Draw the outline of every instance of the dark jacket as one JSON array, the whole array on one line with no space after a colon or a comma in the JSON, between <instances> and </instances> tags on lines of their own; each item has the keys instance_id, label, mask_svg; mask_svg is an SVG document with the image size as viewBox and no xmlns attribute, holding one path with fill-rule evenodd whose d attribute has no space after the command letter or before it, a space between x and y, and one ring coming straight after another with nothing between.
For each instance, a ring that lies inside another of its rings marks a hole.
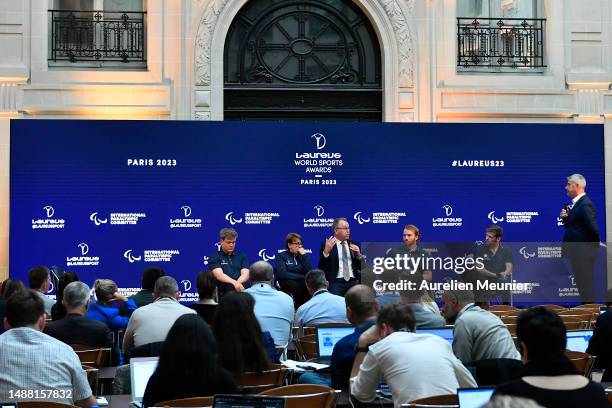
<instances>
[{"instance_id":1,"label":"dark jacket","mask_svg":"<svg viewBox=\"0 0 612 408\"><path fill-rule=\"evenodd\" d=\"M596 211L593 203L589 197L585 195L575 203L568 216L563 220L565 229L563 239L563 243L595 243L587 246L573 244L563 245L563 257L570 258L576 255L586 255L585 250L593 256L597 254L600 240L599 230L596 221Z\"/></svg>"},{"instance_id":2,"label":"dark jacket","mask_svg":"<svg viewBox=\"0 0 612 408\"><path fill-rule=\"evenodd\" d=\"M298 280L303 281L307 272L313 268L307 255L293 254L288 251L280 252L276 257L276 263L275 278L278 280Z\"/></svg>"},{"instance_id":3,"label":"dark jacket","mask_svg":"<svg viewBox=\"0 0 612 408\"><path fill-rule=\"evenodd\" d=\"M339 261L338 246L334 245L333 249L327 258L322 255L325 248L325 241L323 241L319 253L320 257L318 267L324 271L328 282L332 282L336 279L339 269ZM360 279L361 260L357 258L354 252L349 249L352 267L355 278ZM349 240L348 244L355 244L360 247L360 243Z\"/></svg>"}]
</instances>

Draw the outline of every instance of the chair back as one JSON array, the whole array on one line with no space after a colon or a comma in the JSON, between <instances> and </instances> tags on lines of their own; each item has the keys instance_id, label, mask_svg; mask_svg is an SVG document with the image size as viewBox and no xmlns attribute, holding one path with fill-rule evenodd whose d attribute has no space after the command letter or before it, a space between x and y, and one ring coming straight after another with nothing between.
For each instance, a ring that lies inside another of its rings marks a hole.
<instances>
[{"instance_id":1,"label":"chair back","mask_svg":"<svg viewBox=\"0 0 612 408\"><path fill-rule=\"evenodd\" d=\"M281 396L286 397L286 408L331 408L335 406L338 396L333 389L322 385L304 384L295 384L272 389L259 393L259 395L274 396Z\"/></svg>"},{"instance_id":2,"label":"chair back","mask_svg":"<svg viewBox=\"0 0 612 408\"><path fill-rule=\"evenodd\" d=\"M94 395L98 395L99 394L98 389L98 369L94 367L86 365L82 365L82 369L83 369L87 377L88 382L92 391Z\"/></svg>"},{"instance_id":3,"label":"chair back","mask_svg":"<svg viewBox=\"0 0 612 408\"><path fill-rule=\"evenodd\" d=\"M347 327L351 327L352 325L351 323L347 322L324 322L326 323L321 323L312 325L313 328L322 327L340 327L344 326Z\"/></svg>"},{"instance_id":4,"label":"chair back","mask_svg":"<svg viewBox=\"0 0 612 408\"><path fill-rule=\"evenodd\" d=\"M458 398L457 394L447 394L443 395L440 395L423 398L411 401L410 403L410 407L458 407L459 405Z\"/></svg>"},{"instance_id":5,"label":"chair back","mask_svg":"<svg viewBox=\"0 0 612 408\"><path fill-rule=\"evenodd\" d=\"M582 319L576 316L561 315L560 317L564 324L567 330L573 330L588 329L590 322Z\"/></svg>"},{"instance_id":6,"label":"chair back","mask_svg":"<svg viewBox=\"0 0 612 408\"><path fill-rule=\"evenodd\" d=\"M565 350L564 355L570 359L575 366L578 372L585 377L590 378L596 356L593 356L589 354L576 351Z\"/></svg>"},{"instance_id":7,"label":"chair back","mask_svg":"<svg viewBox=\"0 0 612 408\"><path fill-rule=\"evenodd\" d=\"M24 402L17 402L16 405L17 408L79 408L74 405L48 401L26 401Z\"/></svg>"},{"instance_id":8,"label":"chair back","mask_svg":"<svg viewBox=\"0 0 612 408\"><path fill-rule=\"evenodd\" d=\"M209 396L207 397L198 397L177 399L160 402L154 405L156 407L210 407L213 405L214 396Z\"/></svg>"},{"instance_id":9,"label":"chair back","mask_svg":"<svg viewBox=\"0 0 612 408\"><path fill-rule=\"evenodd\" d=\"M311 335L316 333L316 328L311 326L306 326L302 327L302 332L300 337L300 332L299 327L294 326L293 328L292 326L292 338L294 339L302 337L307 335Z\"/></svg>"},{"instance_id":10,"label":"chair back","mask_svg":"<svg viewBox=\"0 0 612 408\"><path fill-rule=\"evenodd\" d=\"M501 319L504 324L516 324L517 318L516 316L502 316Z\"/></svg>"},{"instance_id":11,"label":"chair back","mask_svg":"<svg viewBox=\"0 0 612 408\"><path fill-rule=\"evenodd\" d=\"M273 369L261 372L248 372L236 375L234 377L236 384L246 390L248 390L252 393L257 393L285 385L285 380L287 376L287 369L284 367L279 367Z\"/></svg>"},{"instance_id":12,"label":"chair back","mask_svg":"<svg viewBox=\"0 0 612 408\"><path fill-rule=\"evenodd\" d=\"M106 347L101 346L97 346L78 344L71 344L71 346L79 358L82 365L92 366L90 367L98 368L102 366L110 354L111 349Z\"/></svg>"},{"instance_id":13,"label":"chair back","mask_svg":"<svg viewBox=\"0 0 612 408\"><path fill-rule=\"evenodd\" d=\"M567 308L559 305L551 304L546 304L542 305L537 305L539 306L547 308L547 309L555 311L555 312L559 312L567 310Z\"/></svg>"},{"instance_id":14,"label":"chair back","mask_svg":"<svg viewBox=\"0 0 612 408\"><path fill-rule=\"evenodd\" d=\"M511 311L519 311L519 309L515 307L507 305L491 305L488 310L489 312L500 311L506 312Z\"/></svg>"},{"instance_id":15,"label":"chair back","mask_svg":"<svg viewBox=\"0 0 612 408\"><path fill-rule=\"evenodd\" d=\"M310 335L306 335L300 338L293 339L295 344L298 357L301 361L319 358L318 353L316 333Z\"/></svg>"}]
</instances>

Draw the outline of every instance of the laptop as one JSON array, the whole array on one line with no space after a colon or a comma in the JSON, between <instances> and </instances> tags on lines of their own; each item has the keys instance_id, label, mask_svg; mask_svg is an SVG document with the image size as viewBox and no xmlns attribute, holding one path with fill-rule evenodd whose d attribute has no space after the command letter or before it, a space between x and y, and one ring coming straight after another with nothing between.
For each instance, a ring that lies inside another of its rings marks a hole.
<instances>
[{"instance_id":1,"label":"laptop","mask_svg":"<svg viewBox=\"0 0 612 408\"><path fill-rule=\"evenodd\" d=\"M459 408L480 408L487 404L490 400L495 390L495 387L481 387L477 388L459 388L457 391L459 403Z\"/></svg>"},{"instance_id":2,"label":"laptop","mask_svg":"<svg viewBox=\"0 0 612 408\"><path fill-rule=\"evenodd\" d=\"M593 330L571 330L567 332L567 342L566 349L573 351L586 352L589 342L589 341L593 334Z\"/></svg>"},{"instance_id":3,"label":"laptop","mask_svg":"<svg viewBox=\"0 0 612 408\"><path fill-rule=\"evenodd\" d=\"M131 391L132 405L139 408L142 407L142 402L148 381L156 369L158 362L158 357L144 357L140 358L130 358Z\"/></svg>"},{"instance_id":4,"label":"laptop","mask_svg":"<svg viewBox=\"0 0 612 408\"><path fill-rule=\"evenodd\" d=\"M282 397L251 395L214 395L213 408L284 408L286 399Z\"/></svg>"},{"instance_id":5,"label":"laptop","mask_svg":"<svg viewBox=\"0 0 612 408\"><path fill-rule=\"evenodd\" d=\"M318 353L319 357L319 362L325 364L331 364L331 357L335 344L341 339L354 332L355 328L351 326L329 326L327 327L317 327L316 329Z\"/></svg>"},{"instance_id":6,"label":"laptop","mask_svg":"<svg viewBox=\"0 0 612 408\"><path fill-rule=\"evenodd\" d=\"M419 329L418 328L417 333L422 334L432 334L440 337L446 340L452 345L453 339L454 338L453 333L453 328L434 328L432 329Z\"/></svg>"}]
</instances>

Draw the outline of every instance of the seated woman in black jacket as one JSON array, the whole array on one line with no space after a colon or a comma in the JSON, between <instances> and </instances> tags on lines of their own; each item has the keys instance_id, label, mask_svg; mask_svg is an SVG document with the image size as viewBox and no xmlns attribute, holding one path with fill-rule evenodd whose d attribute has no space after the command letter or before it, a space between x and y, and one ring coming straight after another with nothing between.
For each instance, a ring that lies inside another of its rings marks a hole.
<instances>
[{"instance_id":1,"label":"seated woman in black jacket","mask_svg":"<svg viewBox=\"0 0 612 408\"><path fill-rule=\"evenodd\" d=\"M276 263L275 278L279 283L282 290L293 297L294 303L296 309L311 298L305 284L305 274L312 269L311 263L303 247L303 241L301 236L296 233L290 233L286 236L285 243L287 250L276 255Z\"/></svg>"},{"instance_id":2,"label":"seated woman in black jacket","mask_svg":"<svg viewBox=\"0 0 612 408\"><path fill-rule=\"evenodd\" d=\"M177 319L171 328L160 352L158 366L148 382L143 399L143 406L148 407L159 402L175 399L208 396L219 394L235 393L237 389L231 374L218 364L217 345L214 337L207 323L196 314L186 314Z\"/></svg>"}]
</instances>

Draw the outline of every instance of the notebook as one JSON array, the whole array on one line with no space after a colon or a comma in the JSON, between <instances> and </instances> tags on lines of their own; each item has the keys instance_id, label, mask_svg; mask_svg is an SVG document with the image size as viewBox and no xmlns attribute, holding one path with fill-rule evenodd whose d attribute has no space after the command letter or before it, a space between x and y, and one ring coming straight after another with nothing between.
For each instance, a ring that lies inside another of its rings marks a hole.
<instances>
[{"instance_id":1,"label":"notebook","mask_svg":"<svg viewBox=\"0 0 612 408\"><path fill-rule=\"evenodd\" d=\"M417 333L422 334L432 334L440 337L446 340L452 345L453 339L453 328L435 328L433 329L419 329L418 328Z\"/></svg>"}]
</instances>

